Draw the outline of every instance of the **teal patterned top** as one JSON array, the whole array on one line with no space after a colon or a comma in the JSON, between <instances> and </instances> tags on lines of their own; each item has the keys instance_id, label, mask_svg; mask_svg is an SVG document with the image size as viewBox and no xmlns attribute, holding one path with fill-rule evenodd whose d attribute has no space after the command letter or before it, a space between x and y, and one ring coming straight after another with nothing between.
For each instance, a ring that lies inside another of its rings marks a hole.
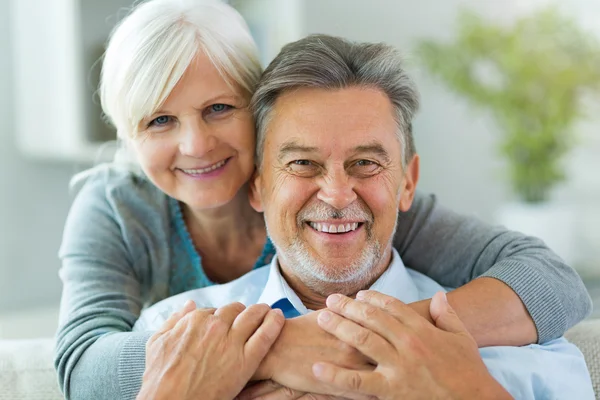
<instances>
[{"instance_id":1,"label":"teal patterned top","mask_svg":"<svg viewBox=\"0 0 600 400\"><path fill-rule=\"evenodd\" d=\"M181 293L190 290L215 285L206 275L202 267L201 257L198 253L194 245L185 223L179 202L175 199L169 197L169 208L172 226L170 238L170 243L174 256L174 261L171 267L171 275L169 283L169 296ZM253 269L259 268L268 264L275 253L275 249L270 239L267 236L267 240L260 256L255 263Z\"/></svg>"}]
</instances>

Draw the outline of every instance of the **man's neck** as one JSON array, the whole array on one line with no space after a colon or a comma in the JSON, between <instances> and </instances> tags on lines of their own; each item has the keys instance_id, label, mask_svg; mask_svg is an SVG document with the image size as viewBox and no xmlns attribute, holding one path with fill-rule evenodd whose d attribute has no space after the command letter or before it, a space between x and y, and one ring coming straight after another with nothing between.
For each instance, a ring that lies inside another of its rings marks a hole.
<instances>
[{"instance_id":1,"label":"man's neck","mask_svg":"<svg viewBox=\"0 0 600 400\"><path fill-rule=\"evenodd\" d=\"M362 279L348 282L326 282L315 280L307 282L294 274L294 269L287 266L279 260L279 268L283 277L290 287L296 294L308 310L318 310L326 308L326 300L329 295L337 293L345 295L354 299L358 291L370 288L389 267L392 261L392 252L390 247L384 253L380 260L372 269L373 273L366 276Z\"/></svg>"}]
</instances>

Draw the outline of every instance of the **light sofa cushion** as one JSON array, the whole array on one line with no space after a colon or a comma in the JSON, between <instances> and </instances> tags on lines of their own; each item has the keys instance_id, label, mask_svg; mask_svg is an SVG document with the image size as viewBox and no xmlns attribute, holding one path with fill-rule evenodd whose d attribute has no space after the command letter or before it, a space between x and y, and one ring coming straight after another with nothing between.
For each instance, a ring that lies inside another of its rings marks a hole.
<instances>
[{"instance_id":1,"label":"light sofa cushion","mask_svg":"<svg viewBox=\"0 0 600 400\"><path fill-rule=\"evenodd\" d=\"M53 364L54 339L50 338L22 340L0 340L0 400L58 400L63 398L58 385L57 376Z\"/></svg>"},{"instance_id":2,"label":"light sofa cushion","mask_svg":"<svg viewBox=\"0 0 600 400\"><path fill-rule=\"evenodd\" d=\"M580 323L568 331L565 335L566 338L580 349L584 356L589 370L596 398L600 400L600 319L590 319Z\"/></svg>"}]
</instances>

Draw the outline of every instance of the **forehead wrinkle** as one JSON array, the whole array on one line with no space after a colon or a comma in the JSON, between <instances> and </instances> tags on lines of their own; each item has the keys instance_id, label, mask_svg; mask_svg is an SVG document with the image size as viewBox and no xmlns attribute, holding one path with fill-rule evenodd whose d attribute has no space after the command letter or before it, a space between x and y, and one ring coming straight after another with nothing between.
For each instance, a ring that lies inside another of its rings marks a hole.
<instances>
[{"instance_id":1,"label":"forehead wrinkle","mask_svg":"<svg viewBox=\"0 0 600 400\"><path fill-rule=\"evenodd\" d=\"M380 141L370 139L371 133L386 131L393 128L393 137L397 140L396 134L397 124L393 113L382 121L380 113L376 115L372 112L358 113L351 112L350 107L360 94L359 100L366 94L372 95L371 91L361 90L357 93L355 88L347 88L339 90L307 89L303 89L284 92L275 99L270 115L271 119L265 130L266 136L277 133L282 136L277 142L285 141L285 136L295 136L296 144L306 143L305 135L320 144L320 139L324 136L332 136L333 144L327 148L341 150L347 158L350 154L364 153L376 155L384 159L387 163L391 162L391 148L386 149ZM283 143L278 150L277 158L280 159L294 150L300 153L318 153L325 149L319 146L315 148L290 148L284 149ZM344 114L342 122L334 124L329 121L327 115L332 112ZM344 150L342 143L351 144L346 141L346 135L350 135L358 141L353 140L355 147ZM385 100L387 107L390 100L386 97L378 100ZM369 107L380 110L371 103ZM319 131L320 135L314 136L315 131ZM341 97L342 94L354 95Z\"/></svg>"}]
</instances>

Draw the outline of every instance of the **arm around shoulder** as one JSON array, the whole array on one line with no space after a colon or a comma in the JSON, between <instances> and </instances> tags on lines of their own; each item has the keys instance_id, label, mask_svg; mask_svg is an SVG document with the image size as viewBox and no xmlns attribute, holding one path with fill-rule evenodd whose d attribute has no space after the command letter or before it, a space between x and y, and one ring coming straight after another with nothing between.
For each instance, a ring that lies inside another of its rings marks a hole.
<instances>
[{"instance_id":1,"label":"arm around shoulder","mask_svg":"<svg viewBox=\"0 0 600 400\"><path fill-rule=\"evenodd\" d=\"M502 227L487 224L477 218L458 214L440 205L434 195L427 195L417 192L411 210L399 215L397 232L393 242L407 266L425 274L446 287L459 287L479 277L489 277L501 281L517 295L534 322L539 342L544 342L561 336L570 328L588 316L591 311L591 301L581 279L573 268L568 265L540 240ZM455 305L462 318L460 306Z\"/></svg>"}]
</instances>

